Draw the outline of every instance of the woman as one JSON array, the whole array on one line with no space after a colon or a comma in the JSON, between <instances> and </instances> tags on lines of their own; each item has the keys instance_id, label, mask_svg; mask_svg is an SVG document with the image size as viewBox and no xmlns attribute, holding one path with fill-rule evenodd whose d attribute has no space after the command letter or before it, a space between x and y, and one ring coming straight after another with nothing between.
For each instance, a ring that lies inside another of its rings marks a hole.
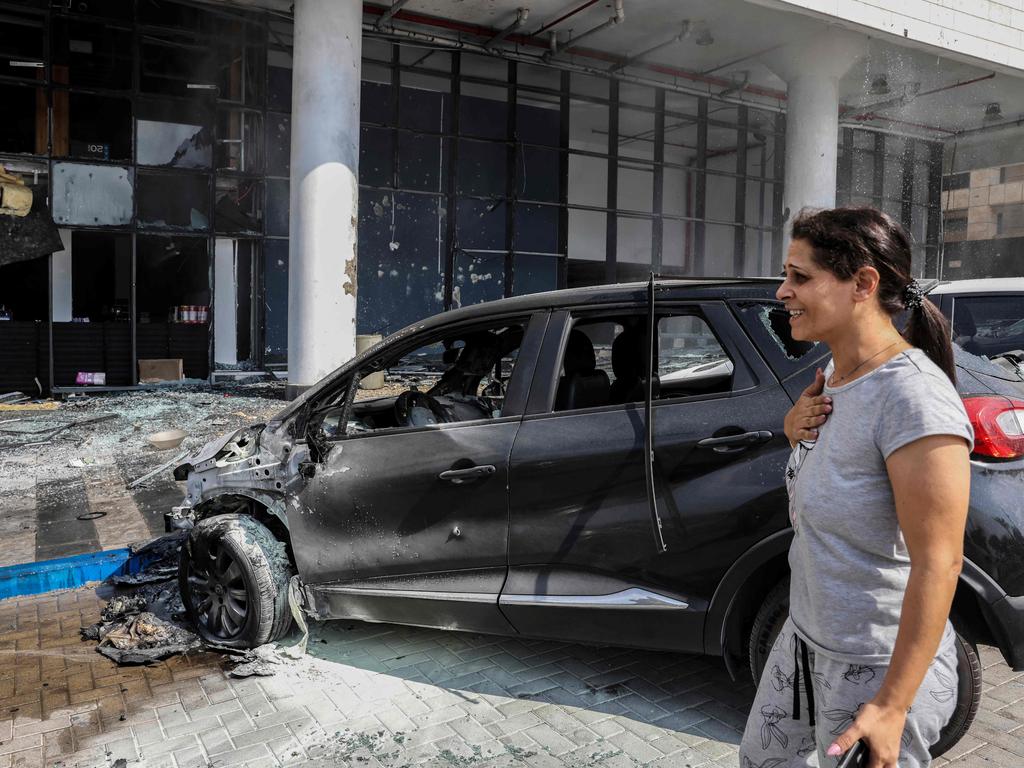
<instances>
[{"instance_id":1,"label":"woman","mask_svg":"<svg viewBox=\"0 0 1024 768\"><path fill-rule=\"evenodd\" d=\"M787 434L798 438L787 470L792 524L790 614L766 663L741 746L742 768L805 766L816 751L821 768L832 766L859 739L868 743L870 768L913 768L930 765L929 746L936 741L956 706L956 650L948 616L960 569L969 493L972 428L956 389L948 326L939 311L921 295L911 276L911 248L906 232L886 214L868 207L803 212L795 221L778 296L789 312L793 338L825 342L833 358L818 380L824 396L813 401L814 384L787 418ZM910 317L902 336L893 324L893 317L905 309Z\"/></svg>"}]
</instances>

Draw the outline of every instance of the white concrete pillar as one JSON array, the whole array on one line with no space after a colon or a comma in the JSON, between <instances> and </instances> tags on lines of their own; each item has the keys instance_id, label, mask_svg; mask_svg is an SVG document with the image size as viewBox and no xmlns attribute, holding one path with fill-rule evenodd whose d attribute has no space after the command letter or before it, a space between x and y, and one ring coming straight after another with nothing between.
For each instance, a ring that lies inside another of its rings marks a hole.
<instances>
[{"instance_id":1,"label":"white concrete pillar","mask_svg":"<svg viewBox=\"0 0 1024 768\"><path fill-rule=\"evenodd\" d=\"M763 62L787 83L786 148L783 202L783 211L788 213L784 226L785 235L783 253L788 248L790 227L793 219L803 207L826 208L835 207L838 157L839 80L850 68L858 57L866 53L867 38L837 29L823 29L820 35L777 50L766 56Z\"/></svg>"},{"instance_id":2,"label":"white concrete pillar","mask_svg":"<svg viewBox=\"0 0 1024 768\"><path fill-rule=\"evenodd\" d=\"M356 270L362 3L358 0L295 0L294 49L292 93L288 342L288 395L293 398L355 354Z\"/></svg>"}]
</instances>

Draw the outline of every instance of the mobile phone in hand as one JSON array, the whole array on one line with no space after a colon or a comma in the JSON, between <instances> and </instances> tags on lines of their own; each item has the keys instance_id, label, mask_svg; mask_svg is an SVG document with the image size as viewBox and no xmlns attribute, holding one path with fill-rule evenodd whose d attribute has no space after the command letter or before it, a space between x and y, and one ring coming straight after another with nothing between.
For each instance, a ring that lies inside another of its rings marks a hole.
<instances>
[{"instance_id":1,"label":"mobile phone in hand","mask_svg":"<svg viewBox=\"0 0 1024 768\"><path fill-rule=\"evenodd\" d=\"M869 751L865 742L859 739L840 759L837 768L865 768L868 764Z\"/></svg>"}]
</instances>

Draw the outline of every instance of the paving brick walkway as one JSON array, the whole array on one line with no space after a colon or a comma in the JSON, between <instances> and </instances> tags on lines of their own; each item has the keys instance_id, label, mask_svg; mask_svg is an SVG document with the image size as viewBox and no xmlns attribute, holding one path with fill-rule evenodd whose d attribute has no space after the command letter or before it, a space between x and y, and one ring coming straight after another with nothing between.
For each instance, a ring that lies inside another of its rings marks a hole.
<instances>
[{"instance_id":1,"label":"paving brick walkway","mask_svg":"<svg viewBox=\"0 0 1024 768\"><path fill-rule=\"evenodd\" d=\"M106 593L87 588L59 594L0 602L0 766L221 768L226 766L347 765L386 768L419 765L465 768L560 767L631 768L635 766L737 768L736 747L754 689L749 683L731 683L719 659L588 647L340 621L313 628L309 658L282 666L274 677L235 679L225 673L222 656L206 653L176 658L148 667L117 667L78 638L78 627L96 621ZM987 692L975 726L954 751L936 764L968 768L1017 768L1024 765L1024 674L1011 673L994 649L982 648Z\"/></svg>"}]
</instances>

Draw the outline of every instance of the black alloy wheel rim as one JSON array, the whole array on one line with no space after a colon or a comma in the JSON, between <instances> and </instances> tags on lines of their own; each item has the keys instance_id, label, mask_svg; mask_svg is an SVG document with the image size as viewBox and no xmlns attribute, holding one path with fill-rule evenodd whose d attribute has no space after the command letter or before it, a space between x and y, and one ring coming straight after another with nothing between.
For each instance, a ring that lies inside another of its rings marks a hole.
<instances>
[{"instance_id":1,"label":"black alloy wheel rim","mask_svg":"<svg viewBox=\"0 0 1024 768\"><path fill-rule=\"evenodd\" d=\"M207 563L191 562L188 573L188 581L192 603L199 621L211 635L225 640L230 639L240 634L245 625L249 610L249 600L240 566L223 546L217 543L209 547L209 559Z\"/></svg>"}]
</instances>

